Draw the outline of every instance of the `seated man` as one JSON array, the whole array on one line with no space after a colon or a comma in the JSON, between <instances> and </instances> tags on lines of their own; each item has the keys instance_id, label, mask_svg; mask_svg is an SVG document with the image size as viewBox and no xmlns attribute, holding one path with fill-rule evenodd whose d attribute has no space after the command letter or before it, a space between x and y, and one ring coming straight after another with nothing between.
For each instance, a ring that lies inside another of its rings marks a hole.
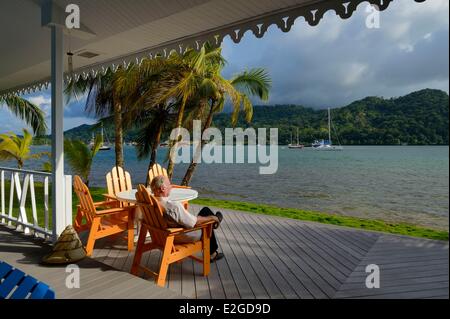
<instances>
[{"instance_id":1,"label":"seated man","mask_svg":"<svg viewBox=\"0 0 450 319\"><path fill-rule=\"evenodd\" d=\"M151 188L154 195L164 209L164 215L169 227L181 227L189 229L210 221L215 221L214 228L217 228L224 216L218 211L215 215L208 207L204 207L197 216L195 216L188 212L180 202L172 201L169 199L169 195L172 188L171 181L165 176L161 175L154 178L151 182ZM210 242L211 263L224 257L224 254L217 251L218 247L217 241L213 230ZM194 231L191 233L179 235L175 237L175 242L180 243L201 240L201 231Z\"/></svg>"}]
</instances>

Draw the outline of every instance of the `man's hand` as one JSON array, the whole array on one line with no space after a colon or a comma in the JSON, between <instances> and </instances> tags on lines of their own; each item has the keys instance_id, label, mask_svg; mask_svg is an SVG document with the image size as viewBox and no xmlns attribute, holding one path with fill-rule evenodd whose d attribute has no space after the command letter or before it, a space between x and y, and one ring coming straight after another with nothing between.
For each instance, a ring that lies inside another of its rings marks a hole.
<instances>
[{"instance_id":1,"label":"man's hand","mask_svg":"<svg viewBox=\"0 0 450 319\"><path fill-rule=\"evenodd\" d=\"M196 226L212 221L213 221L217 224L219 223L219 219L215 216L197 216L197 221Z\"/></svg>"}]
</instances>

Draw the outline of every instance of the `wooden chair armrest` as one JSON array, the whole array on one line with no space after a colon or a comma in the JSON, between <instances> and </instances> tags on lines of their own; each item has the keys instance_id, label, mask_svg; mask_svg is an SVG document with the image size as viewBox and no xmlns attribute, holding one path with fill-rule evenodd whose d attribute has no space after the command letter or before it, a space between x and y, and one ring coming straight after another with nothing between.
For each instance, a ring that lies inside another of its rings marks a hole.
<instances>
[{"instance_id":1,"label":"wooden chair armrest","mask_svg":"<svg viewBox=\"0 0 450 319\"><path fill-rule=\"evenodd\" d=\"M117 197L114 195L106 194L102 194L102 196L108 200L113 200L117 201Z\"/></svg>"},{"instance_id":2,"label":"wooden chair armrest","mask_svg":"<svg viewBox=\"0 0 450 319\"><path fill-rule=\"evenodd\" d=\"M122 213L127 213L131 212L134 207L122 207L120 208L114 208L102 210L96 211L96 214L99 215L110 215Z\"/></svg>"},{"instance_id":3,"label":"wooden chair armrest","mask_svg":"<svg viewBox=\"0 0 450 319\"><path fill-rule=\"evenodd\" d=\"M191 189L191 187L189 186L185 186L172 184L172 186L171 184L172 188L176 188L187 189Z\"/></svg>"},{"instance_id":4,"label":"wooden chair armrest","mask_svg":"<svg viewBox=\"0 0 450 319\"><path fill-rule=\"evenodd\" d=\"M108 201L94 202L94 206L96 207L103 206L114 206L114 205L116 206L120 204L120 202L116 200L112 201L113 200L106 200Z\"/></svg>"},{"instance_id":5,"label":"wooden chair armrest","mask_svg":"<svg viewBox=\"0 0 450 319\"><path fill-rule=\"evenodd\" d=\"M199 230L203 230L208 228L211 224L211 226L216 222L212 221L209 221L193 228L188 229L184 228L169 228L166 230L170 232L170 235L176 235L183 234Z\"/></svg>"}]
</instances>

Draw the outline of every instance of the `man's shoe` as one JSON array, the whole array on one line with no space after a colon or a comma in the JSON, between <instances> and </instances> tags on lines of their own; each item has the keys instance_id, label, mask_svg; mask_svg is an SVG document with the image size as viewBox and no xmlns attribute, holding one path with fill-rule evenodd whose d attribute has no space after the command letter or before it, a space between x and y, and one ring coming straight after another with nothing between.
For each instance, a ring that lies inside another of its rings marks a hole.
<instances>
[{"instance_id":1,"label":"man's shoe","mask_svg":"<svg viewBox=\"0 0 450 319\"><path fill-rule=\"evenodd\" d=\"M224 256L224 254L222 253L220 253L216 251L213 255L210 260L211 262L212 263L213 263L218 260L222 259Z\"/></svg>"}]
</instances>

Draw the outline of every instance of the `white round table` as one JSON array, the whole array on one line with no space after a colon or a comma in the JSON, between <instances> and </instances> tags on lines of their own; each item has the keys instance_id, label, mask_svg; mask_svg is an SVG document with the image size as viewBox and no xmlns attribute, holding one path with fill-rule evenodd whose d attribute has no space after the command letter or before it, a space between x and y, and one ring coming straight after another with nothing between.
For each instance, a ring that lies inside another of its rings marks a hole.
<instances>
[{"instance_id":1,"label":"white round table","mask_svg":"<svg viewBox=\"0 0 450 319\"><path fill-rule=\"evenodd\" d=\"M171 193L170 191L169 199L173 201L183 202L192 200L198 197L198 192L195 190L187 188L172 188ZM137 190L135 189L131 189L133 190L121 192L116 194L116 198L120 201L128 202L131 203L135 203L136 201L136 197L135 197Z\"/></svg>"}]
</instances>

